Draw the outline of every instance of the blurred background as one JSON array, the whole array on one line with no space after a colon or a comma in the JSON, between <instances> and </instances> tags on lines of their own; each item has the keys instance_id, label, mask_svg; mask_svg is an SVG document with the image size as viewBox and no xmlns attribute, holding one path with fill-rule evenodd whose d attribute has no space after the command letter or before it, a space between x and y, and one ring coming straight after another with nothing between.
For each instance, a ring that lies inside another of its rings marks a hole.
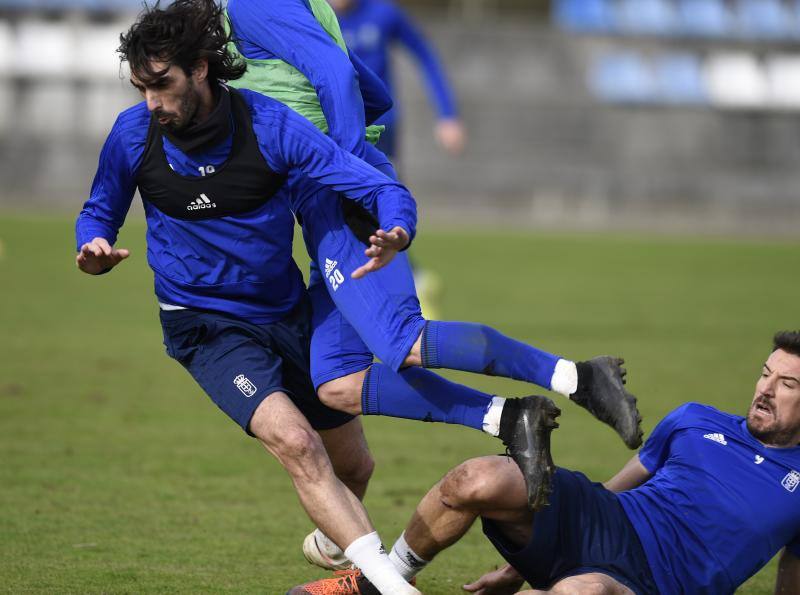
<instances>
[{"instance_id":1,"label":"blurred background","mask_svg":"<svg viewBox=\"0 0 800 595\"><path fill-rule=\"evenodd\" d=\"M404 177L419 199L426 218L504 223L522 226L585 228L626 228L792 234L799 217L797 190L800 185L800 1L782 0L400 0L439 55L468 138L458 157L440 150L430 133L436 117L435 97L413 54L397 43L394 90L403 116L398 151ZM114 53L120 35L140 8L139 0L0 0L0 206L18 208L37 207L72 211L87 192L102 142L117 112L137 100Z\"/></svg>"},{"instance_id":2,"label":"blurred background","mask_svg":"<svg viewBox=\"0 0 800 595\"><path fill-rule=\"evenodd\" d=\"M691 399L743 415L774 331L797 328L800 260L800 0L396 0L409 21L392 29L393 90L399 110L395 162L420 203L420 232L414 244L418 289L429 294L440 318L485 322L508 334L576 360L607 352L626 356L631 391L638 395L646 434L671 409ZM294 584L321 576L303 561L299 543L311 528L282 469L221 414L180 366L164 355L144 243L144 221L137 201L117 243L133 253L119 271L96 278L75 271L73 221L89 191L101 146L118 112L139 100L114 50L141 7L140 0L0 0L0 593L283 593ZM500 451L496 440L461 428L369 417L363 420L377 464L366 505L388 545L399 534L416 502L446 471L468 457ZM599 480L612 476L631 455L608 429L562 399L561 427L553 438L555 461ZM477 529L420 577L421 589L429 595L449 595L501 561ZM355 52L381 50L384 32L351 9L339 13L346 38ZM448 376L494 394L521 396L535 389L521 383L467 374ZM764 595L774 590L774 561L744 586L741 593ZM302 246L296 256L306 271Z\"/></svg>"}]
</instances>

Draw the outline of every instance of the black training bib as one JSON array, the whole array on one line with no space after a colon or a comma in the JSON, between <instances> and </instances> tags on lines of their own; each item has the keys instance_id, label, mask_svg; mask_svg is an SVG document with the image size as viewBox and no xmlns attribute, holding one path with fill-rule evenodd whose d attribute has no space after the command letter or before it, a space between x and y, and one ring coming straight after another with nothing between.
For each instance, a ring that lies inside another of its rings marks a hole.
<instances>
[{"instance_id":1,"label":"black training bib","mask_svg":"<svg viewBox=\"0 0 800 595\"><path fill-rule=\"evenodd\" d=\"M237 91L229 88L234 125L232 149L226 161L202 176L190 177L179 175L170 167L163 149L162 134L155 116L151 118L143 160L137 176L137 183L141 197L169 217L185 220L202 220L246 213L264 205L285 183L287 176L276 173L269 168L261 153L253 130L251 114L245 101Z\"/></svg>"}]
</instances>

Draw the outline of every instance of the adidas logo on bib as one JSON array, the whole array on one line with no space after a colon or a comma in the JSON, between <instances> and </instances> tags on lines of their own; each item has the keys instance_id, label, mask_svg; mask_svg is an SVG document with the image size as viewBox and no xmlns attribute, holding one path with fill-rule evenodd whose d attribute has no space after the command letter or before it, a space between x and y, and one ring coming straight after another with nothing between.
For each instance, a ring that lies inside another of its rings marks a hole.
<instances>
[{"instance_id":1,"label":"adidas logo on bib","mask_svg":"<svg viewBox=\"0 0 800 595\"><path fill-rule=\"evenodd\" d=\"M195 210L213 208L217 207L216 203L211 201L205 194L206 193L201 193L199 198L192 202L187 206L187 210Z\"/></svg>"},{"instance_id":2,"label":"adidas logo on bib","mask_svg":"<svg viewBox=\"0 0 800 595\"><path fill-rule=\"evenodd\" d=\"M728 445L724 435L720 433L710 433L703 436L705 438L723 445Z\"/></svg>"}]
</instances>

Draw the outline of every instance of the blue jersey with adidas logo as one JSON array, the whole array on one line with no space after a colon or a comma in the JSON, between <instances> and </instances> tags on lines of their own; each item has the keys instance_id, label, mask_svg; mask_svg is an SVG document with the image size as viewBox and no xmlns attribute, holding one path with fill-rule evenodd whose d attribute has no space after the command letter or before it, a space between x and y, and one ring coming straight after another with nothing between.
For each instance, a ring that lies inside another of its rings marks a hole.
<instances>
[{"instance_id":1,"label":"blue jersey with adidas logo","mask_svg":"<svg viewBox=\"0 0 800 595\"><path fill-rule=\"evenodd\" d=\"M800 447L782 449L765 447L748 432L744 418L719 411L712 407L690 403L675 410L659 423L639 454L640 461L653 475L649 481L634 490L619 494L620 501L641 540L655 580L662 594L712 594L732 593L785 546L796 556L800 556Z\"/></svg>"}]
</instances>

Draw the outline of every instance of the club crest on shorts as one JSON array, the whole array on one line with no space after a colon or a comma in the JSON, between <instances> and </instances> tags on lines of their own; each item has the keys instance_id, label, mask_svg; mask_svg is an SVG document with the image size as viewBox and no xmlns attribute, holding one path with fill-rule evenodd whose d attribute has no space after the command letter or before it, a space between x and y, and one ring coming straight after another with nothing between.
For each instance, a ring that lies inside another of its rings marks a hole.
<instances>
[{"instance_id":1,"label":"club crest on shorts","mask_svg":"<svg viewBox=\"0 0 800 595\"><path fill-rule=\"evenodd\" d=\"M236 386L242 393L245 397L249 398L253 396L256 392L257 388L247 377L241 374L234 378L233 382Z\"/></svg>"},{"instance_id":2,"label":"club crest on shorts","mask_svg":"<svg viewBox=\"0 0 800 595\"><path fill-rule=\"evenodd\" d=\"M800 483L800 474L796 471L792 470L782 480L781 484L786 490L790 492L794 492Z\"/></svg>"}]
</instances>

